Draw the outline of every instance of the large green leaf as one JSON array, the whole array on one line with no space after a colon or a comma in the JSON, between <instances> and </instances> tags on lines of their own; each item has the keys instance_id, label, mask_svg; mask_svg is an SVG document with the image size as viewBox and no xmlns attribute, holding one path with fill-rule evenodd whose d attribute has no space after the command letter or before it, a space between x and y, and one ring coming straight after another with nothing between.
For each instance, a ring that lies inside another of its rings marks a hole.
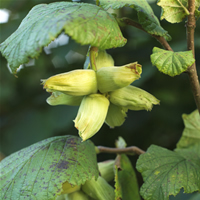
<instances>
[{"instance_id":1,"label":"large green leaf","mask_svg":"<svg viewBox=\"0 0 200 200\"><path fill-rule=\"evenodd\" d=\"M192 51L176 52L169 51L154 47L153 49L153 53L151 56L151 61L153 65L157 67L159 71L163 72L163 73L173 77L174 76L178 75L187 70L189 66L191 66L195 61L195 59L193 57Z\"/></svg>"},{"instance_id":2,"label":"large green leaf","mask_svg":"<svg viewBox=\"0 0 200 200\"><path fill-rule=\"evenodd\" d=\"M116 163L119 163L119 166L115 167L115 192L116 200L121 200L119 199L128 200L132 199L136 200L140 200L139 189L135 172L129 159L125 154L120 154L122 155L118 155L116 159L117 159Z\"/></svg>"},{"instance_id":3,"label":"large green leaf","mask_svg":"<svg viewBox=\"0 0 200 200\"><path fill-rule=\"evenodd\" d=\"M190 14L188 10L188 0L159 0L157 4L162 7L161 20L164 19L172 23L176 23L181 22L184 18ZM196 0L195 3L196 7L195 14L197 17L199 14L199 13L198 9L200 1L198 0Z\"/></svg>"},{"instance_id":4,"label":"large green leaf","mask_svg":"<svg viewBox=\"0 0 200 200\"><path fill-rule=\"evenodd\" d=\"M95 5L83 3L59 2L48 4L41 4L34 7L32 9L24 19L17 30L4 42L0 45L0 50L7 59L13 73L15 73L17 69L20 65L28 62L30 58L37 58L39 55L43 47L48 45L52 41L63 31L70 36L77 42L83 45L89 44L92 46L96 46L102 49L107 49L122 46L126 43L126 39L124 38L114 17L103 9Z\"/></svg>"},{"instance_id":5,"label":"large green leaf","mask_svg":"<svg viewBox=\"0 0 200 200\"><path fill-rule=\"evenodd\" d=\"M144 180L144 184L142 185L140 193L145 200L168 200L170 195L174 195L174 196L178 194L181 188L183 188L185 193L191 193L195 191L200 191L200 153L199 155L200 149L200 145L195 145L190 148L186 149L178 149L174 152L161 147L155 145L151 145L151 146L146 153L141 155L138 160L136 167L139 172L141 172Z\"/></svg>"},{"instance_id":6,"label":"large green leaf","mask_svg":"<svg viewBox=\"0 0 200 200\"><path fill-rule=\"evenodd\" d=\"M183 148L188 147L195 144L199 144L200 146L200 116L198 110L195 110L195 111L188 115L187 114L183 114L182 117L184 121L185 127L181 138L177 144L177 148Z\"/></svg>"},{"instance_id":7,"label":"large green leaf","mask_svg":"<svg viewBox=\"0 0 200 200\"><path fill-rule=\"evenodd\" d=\"M94 145L90 141L82 142L79 137L71 136L61 136L59 137L55 137L44 140L15 153L6 158L1 162L0 183L0 191L1 199L28 199L26 200L34 199L51 200L55 199L56 195L60 194L62 190L62 184L67 181L74 185L82 185L86 180L90 180L93 176L98 177L98 170Z\"/></svg>"},{"instance_id":8,"label":"large green leaf","mask_svg":"<svg viewBox=\"0 0 200 200\"><path fill-rule=\"evenodd\" d=\"M100 2L101 6L105 9L111 8L113 9L117 9L121 8L125 6L128 6L136 10L138 15L138 18L139 22L142 26L148 33L160 36L166 36L166 37L169 41L171 38L167 33L160 25L159 21L155 15L154 14L152 9L146 0L139 0L141 1L135 0L109 0L100 0Z\"/></svg>"}]
</instances>

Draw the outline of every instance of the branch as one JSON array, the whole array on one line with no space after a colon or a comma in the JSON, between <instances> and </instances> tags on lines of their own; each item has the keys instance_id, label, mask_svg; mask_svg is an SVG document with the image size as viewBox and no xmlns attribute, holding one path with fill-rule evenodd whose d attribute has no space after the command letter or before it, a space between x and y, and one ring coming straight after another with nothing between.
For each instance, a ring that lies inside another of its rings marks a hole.
<instances>
[{"instance_id":1,"label":"branch","mask_svg":"<svg viewBox=\"0 0 200 200\"><path fill-rule=\"evenodd\" d=\"M139 148L135 146L133 146L125 148L113 148L101 146L97 146L97 153L111 153L120 154L124 153L127 154L131 154L133 153L139 155L145 153L145 151L144 151Z\"/></svg>"},{"instance_id":2,"label":"branch","mask_svg":"<svg viewBox=\"0 0 200 200\"><path fill-rule=\"evenodd\" d=\"M189 13L187 24L186 23L187 31L187 46L188 50L192 50L194 59L195 57L194 39L194 33L196 25L195 14L195 0L188 0L188 8L190 15ZM187 72L189 76L189 79L191 86L194 98L199 112L200 114L200 88L199 81L196 69L196 61L193 65L188 68Z\"/></svg>"},{"instance_id":3,"label":"branch","mask_svg":"<svg viewBox=\"0 0 200 200\"><path fill-rule=\"evenodd\" d=\"M147 33L147 31L143 29L141 25L138 23L128 18L124 17L125 18L122 18L119 20L127 25L129 25L137 28ZM172 49L164 37L155 35L150 35L152 36L158 40L159 43L160 41L160 43L166 50L173 51Z\"/></svg>"}]
</instances>

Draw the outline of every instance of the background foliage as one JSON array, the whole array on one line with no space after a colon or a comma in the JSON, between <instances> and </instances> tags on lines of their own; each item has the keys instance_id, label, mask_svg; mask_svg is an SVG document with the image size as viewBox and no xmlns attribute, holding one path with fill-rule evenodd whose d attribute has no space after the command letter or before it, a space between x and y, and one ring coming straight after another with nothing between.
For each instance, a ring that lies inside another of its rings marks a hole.
<instances>
[{"instance_id":1,"label":"background foliage","mask_svg":"<svg viewBox=\"0 0 200 200\"><path fill-rule=\"evenodd\" d=\"M53 44L48 54L44 50L37 60L34 60L34 66L25 66L18 74L18 79L8 72L6 60L0 54L0 141L0 151L6 156L10 154L34 143L52 136L64 135L68 134L73 135L77 135L77 131L73 126L72 120L75 118L78 107L62 106L51 107L46 103L46 99L49 95L45 92L40 84L40 79L45 79L52 75L78 68L82 68L88 48L88 46L81 46L69 38L68 44L63 46L61 41ZM95 145L114 146L114 139L121 135L128 143L128 145L135 145L145 150L152 144L158 145L170 149L174 149L176 144L180 137L184 127L183 121L181 117L183 113L189 114L196 108L191 91L187 75L183 74L174 78L165 75L159 72L150 62L150 55L154 46L161 48L160 44L151 36L133 27L122 27L122 31L124 36L128 41L124 47L115 49L108 50L115 60L115 65L119 66L131 62L138 61L143 67L143 72L140 80L134 82L134 85L139 87L151 93L161 101L160 106L155 106L151 112L141 111L129 111L128 118L122 126L118 128L112 129L105 125L101 129L92 139ZM0 2L0 9L5 8L11 11L8 23L0 24L0 43L2 42L16 30L23 19L32 7L40 3L50 3L56 0L23 0L19 1L11 0L4 0ZM186 39L185 22L177 24L169 24L164 19L161 23L162 27L169 32L173 39L169 43L175 51L179 51L186 50ZM129 8L124 8L119 11L116 11L118 16L126 16L131 18L137 13ZM197 26L195 34L196 55L200 55L200 38L196 37L200 30L200 26ZM152 0L151 5L158 18L160 18L160 7ZM110 155L98 155L99 161L113 157ZM94 3L94 1L87 0L81 2ZM200 58L196 57L197 64L200 64ZM138 173L141 185L142 179ZM135 165L134 157L132 160Z\"/></svg>"}]
</instances>

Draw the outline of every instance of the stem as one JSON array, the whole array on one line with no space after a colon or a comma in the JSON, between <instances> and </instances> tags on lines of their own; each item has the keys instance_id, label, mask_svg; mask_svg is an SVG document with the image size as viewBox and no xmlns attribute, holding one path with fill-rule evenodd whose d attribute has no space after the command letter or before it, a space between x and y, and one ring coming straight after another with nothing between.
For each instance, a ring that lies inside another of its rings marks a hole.
<instances>
[{"instance_id":1,"label":"stem","mask_svg":"<svg viewBox=\"0 0 200 200\"><path fill-rule=\"evenodd\" d=\"M195 0L188 0L188 8L190 15L189 13L187 24L186 23L187 31L187 48L188 50L192 50L194 59L195 57L194 39L194 33L196 25L195 14ZM194 98L199 112L200 114L200 87L197 73L196 66L196 61L193 65L188 68L187 72L189 76L189 79L191 86Z\"/></svg>"},{"instance_id":2,"label":"stem","mask_svg":"<svg viewBox=\"0 0 200 200\"><path fill-rule=\"evenodd\" d=\"M124 17L125 18L121 18L120 21L128 25L133 26L147 33L147 31L143 29L143 27L138 23L128 18ZM157 39L160 43L166 50L173 51L169 44L163 36L151 35L152 36Z\"/></svg>"},{"instance_id":3,"label":"stem","mask_svg":"<svg viewBox=\"0 0 200 200\"><path fill-rule=\"evenodd\" d=\"M96 64L96 58L98 54L98 48L96 47L91 47L89 51L90 55L90 65L91 69L94 69L92 70L97 71Z\"/></svg>"},{"instance_id":4,"label":"stem","mask_svg":"<svg viewBox=\"0 0 200 200\"><path fill-rule=\"evenodd\" d=\"M133 153L139 155L144 153L146 152L141 149L135 146L133 146L125 148L113 148L101 146L97 146L98 152L99 153L111 153L120 154L124 153L127 154L131 154Z\"/></svg>"}]
</instances>

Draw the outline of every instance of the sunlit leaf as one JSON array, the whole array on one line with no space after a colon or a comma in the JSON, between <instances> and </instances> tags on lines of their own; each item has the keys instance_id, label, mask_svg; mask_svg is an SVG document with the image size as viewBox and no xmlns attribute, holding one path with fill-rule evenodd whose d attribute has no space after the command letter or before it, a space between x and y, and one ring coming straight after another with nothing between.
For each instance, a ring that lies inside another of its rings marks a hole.
<instances>
[{"instance_id":1,"label":"sunlit leaf","mask_svg":"<svg viewBox=\"0 0 200 200\"><path fill-rule=\"evenodd\" d=\"M192 51L176 52L169 51L154 47L153 49L153 53L151 56L151 61L153 65L157 67L159 71L163 72L163 73L173 77L174 76L178 75L187 70L189 66L191 66L195 61L195 59L193 57Z\"/></svg>"},{"instance_id":2,"label":"sunlit leaf","mask_svg":"<svg viewBox=\"0 0 200 200\"><path fill-rule=\"evenodd\" d=\"M175 23L181 22L184 18L190 14L188 10L188 0L159 0L157 4L162 7L161 20L164 19L166 19L168 22ZM195 3L196 7L195 14L198 18L199 12L198 10L200 2L199 0L196 0Z\"/></svg>"},{"instance_id":3,"label":"sunlit leaf","mask_svg":"<svg viewBox=\"0 0 200 200\"><path fill-rule=\"evenodd\" d=\"M161 20L164 19L172 23L176 23L181 22L188 14L189 16L189 12L187 8L188 1L186 0L159 0L157 4L163 8L163 11L161 16Z\"/></svg>"},{"instance_id":4,"label":"sunlit leaf","mask_svg":"<svg viewBox=\"0 0 200 200\"><path fill-rule=\"evenodd\" d=\"M120 198L124 200L128 200L132 199L136 200L140 200L139 190L136 176L135 172L129 159L125 154L120 154L122 155L118 155L116 159L117 161L115 162L119 164L115 168L115 196L116 196L115 200L120 200Z\"/></svg>"},{"instance_id":5,"label":"sunlit leaf","mask_svg":"<svg viewBox=\"0 0 200 200\"><path fill-rule=\"evenodd\" d=\"M101 49L106 49L123 46L126 42L126 39L124 38L114 17L110 14L96 5L83 3L59 2L48 4L40 4L32 8L32 9L24 19L17 30L4 42L0 45L0 50L7 60L13 73L16 73L17 68L22 64L27 63L30 58L37 58L41 52L43 47L47 46L52 41L63 31L70 36L77 42L83 45L90 44L98 47Z\"/></svg>"},{"instance_id":6,"label":"sunlit leaf","mask_svg":"<svg viewBox=\"0 0 200 200\"><path fill-rule=\"evenodd\" d=\"M161 147L155 145L151 145L147 152L141 155L138 159L136 167L139 172L141 172L144 180L144 183L141 188L140 192L145 200L168 200L170 195L174 195L174 196L178 194L181 188L183 188L185 193L191 193L195 191L200 191L200 153L199 155L200 149L200 145L196 145L186 149L178 149L174 152Z\"/></svg>"},{"instance_id":7,"label":"sunlit leaf","mask_svg":"<svg viewBox=\"0 0 200 200\"><path fill-rule=\"evenodd\" d=\"M53 200L56 196L62 192L62 184L67 181L74 185L81 185L87 180L89 180L93 177L98 177L98 171L95 151L95 147L90 141L82 142L79 137L71 136L61 136L59 137L55 137L44 140L15 153L7 157L1 162L0 183L0 189L1 199L24 199L28 200L32 199Z\"/></svg>"},{"instance_id":8,"label":"sunlit leaf","mask_svg":"<svg viewBox=\"0 0 200 200\"><path fill-rule=\"evenodd\" d=\"M200 116L198 110L195 110L195 111L188 115L187 114L183 114L182 117L184 121L185 127L181 138L177 144L177 148L183 148L188 147L195 144L200 144Z\"/></svg>"},{"instance_id":9,"label":"sunlit leaf","mask_svg":"<svg viewBox=\"0 0 200 200\"><path fill-rule=\"evenodd\" d=\"M139 22L142 26L148 33L160 36L166 36L166 37L169 41L171 38L167 33L160 25L160 23L156 16L154 14L152 9L146 0L139 0L141 1L135 0L109 0L100 0L100 2L101 6L105 9L111 8L113 9L117 9L121 8L125 6L130 7L136 10L138 15L138 18Z\"/></svg>"}]
</instances>

